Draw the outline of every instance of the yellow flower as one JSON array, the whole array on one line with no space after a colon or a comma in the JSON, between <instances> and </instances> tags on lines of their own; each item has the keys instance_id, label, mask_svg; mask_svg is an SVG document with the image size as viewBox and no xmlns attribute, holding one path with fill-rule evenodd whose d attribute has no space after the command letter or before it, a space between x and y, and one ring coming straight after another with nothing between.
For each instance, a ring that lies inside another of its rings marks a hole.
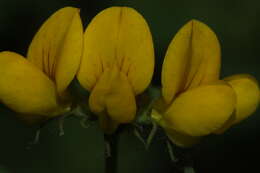
<instances>
[{"instance_id":1,"label":"yellow flower","mask_svg":"<svg viewBox=\"0 0 260 173\"><path fill-rule=\"evenodd\" d=\"M192 20L182 27L173 39L170 44L165 57L162 70L162 98L158 100L152 113L152 117L164 128L171 141L180 146L187 147L192 145L199 141L199 137L214 133L219 133L223 132L232 125L239 122L247 117L255 111L259 103L260 94L257 82L252 76L246 75L235 75L219 81L220 63L220 46L217 38L213 31L206 25L196 20Z\"/></svg>"},{"instance_id":2,"label":"yellow flower","mask_svg":"<svg viewBox=\"0 0 260 173\"><path fill-rule=\"evenodd\" d=\"M0 82L0 101L13 110L20 114L21 117L29 122L33 122L47 119L68 111L70 103L67 91L68 86L75 76L78 69L82 52L83 42L83 30L78 8L67 7L57 11L44 23L35 36L28 50L27 59L20 55L12 52L6 51L0 53L0 71L1 75Z\"/></svg>"},{"instance_id":3,"label":"yellow flower","mask_svg":"<svg viewBox=\"0 0 260 173\"><path fill-rule=\"evenodd\" d=\"M154 52L152 38L149 28L145 20L138 12L131 8L125 7L112 7L102 11L91 21L84 34L84 51L80 68L77 77L82 86L91 92L89 99L89 104L91 111L98 115L101 126L107 133L113 132L120 123L129 123L135 118L136 110L136 102L135 97L146 89L150 82L152 77L154 66Z\"/></svg>"}]
</instances>

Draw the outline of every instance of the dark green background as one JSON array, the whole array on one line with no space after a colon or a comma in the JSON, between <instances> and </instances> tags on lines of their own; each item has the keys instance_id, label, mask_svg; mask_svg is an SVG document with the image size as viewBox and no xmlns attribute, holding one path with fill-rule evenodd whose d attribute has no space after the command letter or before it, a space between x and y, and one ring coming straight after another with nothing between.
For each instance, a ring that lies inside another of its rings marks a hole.
<instances>
[{"instance_id":1,"label":"dark green background","mask_svg":"<svg viewBox=\"0 0 260 173\"><path fill-rule=\"evenodd\" d=\"M116 5L130 6L138 10L146 19L150 26L154 40L156 55L156 69L153 83L158 85L160 81L160 69L165 52L170 41L180 27L191 19L195 18L209 25L217 34L222 46L222 76L240 73L248 73L253 75L260 81L259 57L260 46L259 42L260 36L260 1L256 0L249 1L245 0L235 1L229 0L197 0L193 1L181 0L98 0L87 1L81 0L0 0L0 51L7 50L15 51L24 55L34 34L47 17L58 9L67 5L72 5L81 8L81 14L85 27L89 22L91 18L104 8ZM0 173L5 172L2 168L11 173L39 173L43 172L68 173L80 172L100 173L104 170L103 159L103 142L102 134L96 126L86 129L80 127L77 120L70 119L65 122L65 136L58 137L58 131L54 123L43 130L39 144L28 149L28 143L32 140L35 129L26 126L16 119L11 111L0 105ZM257 111L253 116L219 136L210 136L190 152L196 172L200 173L219 172L259 172L259 161L260 111ZM119 151L119 173L142 173L146 172L153 173L174 173L174 167L169 159L162 135L157 136L149 151L145 151L141 143L130 132L125 132L121 137Z\"/></svg>"}]
</instances>

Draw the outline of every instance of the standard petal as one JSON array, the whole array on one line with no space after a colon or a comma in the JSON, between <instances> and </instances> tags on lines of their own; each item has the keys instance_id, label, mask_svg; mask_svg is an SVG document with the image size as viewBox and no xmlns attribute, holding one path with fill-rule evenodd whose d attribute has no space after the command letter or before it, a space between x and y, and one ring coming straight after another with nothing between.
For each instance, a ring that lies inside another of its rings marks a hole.
<instances>
[{"instance_id":1,"label":"standard petal","mask_svg":"<svg viewBox=\"0 0 260 173\"><path fill-rule=\"evenodd\" d=\"M89 100L89 105L91 110L98 115L104 115L104 113L107 113L111 120L115 121L119 123L128 123L134 119L136 111L136 106L134 93L124 73L119 71L115 65L112 69L105 70L104 73L99 80L95 87L92 91Z\"/></svg>"},{"instance_id":2,"label":"standard petal","mask_svg":"<svg viewBox=\"0 0 260 173\"><path fill-rule=\"evenodd\" d=\"M81 21L79 14L79 9L70 7L66 7L59 10L50 17L41 27L35 36L28 50L28 60L39 67L47 76L55 82L57 89L59 94L63 94L66 89L75 76L78 69L82 53L83 43L83 29Z\"/></svg>"},{"instance_id":3,"label":"standard petal","mask_svg":"<svg viewBox=\"0 0 260 173\"><path fill-rule=\"evenodd\" d=\"M223 126L223 125L229 118L234 110L236 102L236 96L234 90L230 86L223 82L220 82L215 84L209 85L204 85L187 91L178 96L169 108L164 115L164 120L167 124L167 126L181 133L186 134L192 136L200 136L207 135Z\"/></svg>"},{"instance_id":4,"label":"standard petal","mask_svg":"<svg viewBox=\"0 0 260 173\"><path fill-rule=\"evenodd\" d=\"M165 100L168 104L172 101L177 94L189 88L192 88L205 83L209 83L218 79L219 75L220 67L220 46L217 38L213 31L206 25L196 20L192 20L182 27L175 36L171 42L169 46L163 63L162 74L162 93Z\"/></svg>"},{"instance_id":5,"label":"standard petal","mask_svg":"<svg viewBox=\"0 0 260 173\"><path fill-rule=\"evenodd\" d=\"M239 75L234 75L223 79L226 81L231 85L235 92L237 97L237 101L235 115L235 119L232 124L234 124L238 123L246 118L254 112L257 108L259 104L260 96L259 86L257 81L253 76L246 74L237 74Z\"/></svg>"},{"instance_id":6,"label":"standard petal","mask_svg":"<svg viewBox=\"0 0 260 173\"><path fill-rule=\"evenodd\" d=\"M24 58L16 53L8 52L0 52L0 71L1 75L0 82L0 99L2 103L3 103L11 109L28 117L25 119L36 119L35 116L53 117L59 114L62 110L59 106L57 102L56 95L56 91L54 83L41 71L36 67Z\"/></svg>"},{"instance_id":7,"label":"standard petal","mask_svg":"<svg viewBox=\"0 0 260 173\"><path fill-rule=\"evenodd\" d=\"M151 80L154 68L154 52L152 38L149 28L144 18L137 12L134 9L126 7L112 7L102 11L93 19L87 28L84 35L85 42L84 43L84 51L81 66L77 76L80 82L86 89L90 90L94 88L98 80L106 69L112 68L115 63L123 74L126 76L134 91L135 95L141 93L149 84Z\"/></svg>"}]
</instances>

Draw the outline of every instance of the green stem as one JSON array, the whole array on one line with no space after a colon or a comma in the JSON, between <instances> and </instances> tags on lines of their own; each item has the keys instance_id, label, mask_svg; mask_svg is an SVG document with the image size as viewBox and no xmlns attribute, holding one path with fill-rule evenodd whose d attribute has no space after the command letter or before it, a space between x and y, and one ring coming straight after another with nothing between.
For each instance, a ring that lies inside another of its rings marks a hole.
<instances>
[{"instance_id":1,"label":"green stem","mask_svg":"<svg viewBox=\"0 0 260 173\"><path fill-rule=\"evenodd\" d=\"M152 130L151 130L149 135L148 136L146 144L146 149L148 150L150 146L157 131L157 124L154 122L152 122Z\"/></svg>"},{"instance_id":2,"label":"green stem","mask_svg":"<svg viewBox=\"0 0 260 173\"><path fill-rule=\"evenodd\" d=\"M105 145L105 173L117 173L117 169L118 155L118 145L119 137L117 133L109 135L107 134L104 135Z\"/></svg>"}]
</instances>

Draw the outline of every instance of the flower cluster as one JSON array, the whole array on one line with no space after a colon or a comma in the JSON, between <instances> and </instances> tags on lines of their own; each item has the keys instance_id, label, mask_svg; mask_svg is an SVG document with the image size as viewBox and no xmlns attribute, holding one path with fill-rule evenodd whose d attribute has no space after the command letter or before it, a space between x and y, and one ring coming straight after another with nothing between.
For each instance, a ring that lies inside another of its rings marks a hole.
<instances>
[{"instance_id":1,"label":"flower cluster","mask_svg":"<svg viewBox=\"0 0 260 173\"><path fill-rule=\"evenodd\" d=\"M72 94L67 90L71 82L76 76L81 86L90 92L88 103L89 108L98 118L102 129L107 133L113 133L119 125L129 123L135 120L137 112L137 96L144 92L150 84L154 69L154 50L151 32L144 18L134 9L127 7L112 7L104 10L92 19L84 32L78 8L66 7L54 13L41 27L34 37L29 47L26 58L13 52L5 51L0 53L0 101L8 107L18 113L21 118L30 123L41 122L71 111L73 103ZM185 147L193 145L203 136L213 133L221 133L233 125L238 123L247 117L255 111L259 103L260 94L257 82L252 76L245 74L234 75L223 79L219 78L221 58L220 46L217 38L213 31L206 25L196 20L191 20L180 29L171 42L166 53L162 69L162 79L161 96L153 103L150 118L163 128L171 141L180 146Z\"/></svg>"}]
</instances>

